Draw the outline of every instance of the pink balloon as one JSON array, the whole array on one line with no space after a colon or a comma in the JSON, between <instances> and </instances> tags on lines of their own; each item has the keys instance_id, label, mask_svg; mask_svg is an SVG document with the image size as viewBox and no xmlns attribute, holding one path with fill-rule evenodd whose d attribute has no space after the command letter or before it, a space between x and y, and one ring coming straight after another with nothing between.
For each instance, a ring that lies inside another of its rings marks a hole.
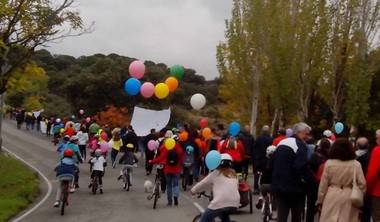
<instances>
[{"instance_id":1,"label":"pink balloon","mask_svg":"<svg viewBox=\"0 0 380 222\"><path fill-rule=\"evenodd\" d=\"M130 76L135 77L133 78L139 79L143 77L145 72L145 66L143 62L142 61L136 60L131 63L129 67L129 72Z\"/></svg>"},{"instance_id":2,"label":"pink balloon","mask_svg":"<svg viewBox=\"0 0 380 222\"><path fill-rule=\"evenodd\" d=\"M142 85L140 90L141 94L144 98L148 98L152 97L154 93L155 87L151 82L147 82Z\"/></svg>"},{"instance_id":3,"label":"pink balloon","mask_svg":"<svg viewBox=\"0 0 380 222\"><path fill-rule=\"evenodd\" d=\"M91 118L89 117L88 118L87 116L86 121L88 124L91 120Z\"/></svg>"},{"instance_id":4,"label":"pink balloon","mask_svg":"<svg viewBox=\"0 0 380 222\"><path fill-rule=\"evenodd\" d=\"M82 109L78 112L82 115L84 114L84 110Z\"/></svg>"},{"instance_id":5,"label":"pink balloon","mask_svg":"<svg viewBox=\"0 0 380 222\"><path fill-rule=\"evenodd\" d=\"M206 128L208 125L208 120L206 118L202 118L200 121L199 126L200 124L201 129Z\"/></svg>"},{"instance_id":6,"label":"pink balloon","mask_svg":"<svg viewBox=\"0 0 380 222\"><path fill-rule=\"evenodd\" d=\"M158 142L154 140L150 140L148 143L148 149L151 151L153 151L157 149L159 145L159 143Z\"/></svg>"},{"instance_id":7,"label":"pink balloon","mask_svg":"<svg viewBox=\"0 0 380 222\"><path fill-rule=\"evenodd\" d=\"M104 142L100 142L102 143L99 143L102 154L104 154L108 152L111 148L109 144L110 143Z\"/></svg>"}]
</instances>

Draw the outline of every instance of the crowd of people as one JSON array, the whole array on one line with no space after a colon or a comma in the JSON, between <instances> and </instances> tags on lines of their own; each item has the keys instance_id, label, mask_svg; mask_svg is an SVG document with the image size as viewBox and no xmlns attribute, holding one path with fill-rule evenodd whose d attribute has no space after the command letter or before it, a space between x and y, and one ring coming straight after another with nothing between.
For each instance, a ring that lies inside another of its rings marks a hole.
<instances>
[{"instance_id":1,"label":"crowd of people","mask_svg":"<svg viewBox=\"0 0 380 222\"><path fill-rule=\"evenodd\" d=\"M200 221L211 221L218 216L224 221L229 221L229 215L239 207L240 202L238 174L247 176L253 175L253 189L256 196L269 192L273 195L273 204L274 212L271 218L281 222L287 221L290 213L293 222L305 220L311 222L318 214L321 221L360 221L367 222L380 220L380 131L376 132L377 147L371 148L367 138L360 137L354 142L338 135L329 130L324 131L319 141L315 141L311 136L312 128L305 123L297 123L290 129L280 129L272 138L270 126L263 126L259 135L255 138L252 134L249 126L245 126L238 135L232 137L227 128L220 124L211 129L211 135L206 138L200 128L193 128L187 124L171 129L167 128L157 132L153 128L146 137L137 137L132 126L111 129L108 125L100 126L94 121L86 119L78 121L74 119L64 120L57 118L50 118L46 120L46 136L52 134L60 157L60 162L56 169L57 175L71 173L75 176L73 190L78 187L79 173L78 164L85 161L91 162L92 178L96 175L100 180L100 192L103 193L102 182L106 165L106 159L110 158L112 169L118 163L123 165L120 176L139 161L134 153L139 152L144 154L146 176L150 175L155 164L163 165L162 191L167 193L167 206L179 205L179 196L180 190L179 181L184 168L190 171L189 186L196 184L190 191L194 194L207 191L207 187L212 186L213 199ZM204 160L211 150L217 150L222 156L221 164L213 171L208 170ZM21 124L19 114L14 115L19 129L29 114L25 113ZM169 149L164 143L169 138L174 139L176 145ZM55 206L59 206L60 192L58 188ZM155 141L159 145L153 150L148 143ZM262 205L263 198L259 197L257 207ZM26 129L34 129L27 122Z\"/></svg>"}]
</instances>

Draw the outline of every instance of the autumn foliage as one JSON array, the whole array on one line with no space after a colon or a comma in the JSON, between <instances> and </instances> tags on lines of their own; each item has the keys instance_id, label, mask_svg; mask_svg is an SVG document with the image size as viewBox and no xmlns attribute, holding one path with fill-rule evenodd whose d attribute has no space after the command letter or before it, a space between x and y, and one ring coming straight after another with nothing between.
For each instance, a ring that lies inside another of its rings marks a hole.
<instances>
[{"instance_id":1,"label":"autumn foliage","mask_svg":"<svg viewBox=\"0 0 380 222\"><path fill-rule=\"evenodd\" d=\"M124 107L120 108L111 105L107 107L105 111L100 112L94 117L96 121L97 121L99 125L104 125L108 124L111 128L118 127L123 127L129 124L131 119L131 115L129 114L128 109Z\"/></svg>"}]
</instances>

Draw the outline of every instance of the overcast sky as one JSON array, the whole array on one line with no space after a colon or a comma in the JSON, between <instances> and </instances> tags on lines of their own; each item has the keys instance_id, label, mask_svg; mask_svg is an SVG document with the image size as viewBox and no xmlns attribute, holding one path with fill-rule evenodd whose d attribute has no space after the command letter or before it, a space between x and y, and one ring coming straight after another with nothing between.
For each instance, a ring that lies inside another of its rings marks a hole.
<instances>
[{"instance_id":1,"label":"overcast sky","mask_svg":"<svg viewBox=\"0 0 380 222\"><path fill-rule=\"evenodd\" d=\"M170 66L176 64L181 64L186 67L195 69L200 74L210 80L219 75L216 66L216 46L220 40L224 40L225 19L229 18L233 0L77 0L76 8L81 14L86 24L95 23L95 29L93 33L78 37L66 39L59 43L51 45L48 49L55 54L66 54L74 56L89 55L100 53L106 54L115 53L144 60L151 60L155 62L163 62Z\"/></svg>"}]
</instances>

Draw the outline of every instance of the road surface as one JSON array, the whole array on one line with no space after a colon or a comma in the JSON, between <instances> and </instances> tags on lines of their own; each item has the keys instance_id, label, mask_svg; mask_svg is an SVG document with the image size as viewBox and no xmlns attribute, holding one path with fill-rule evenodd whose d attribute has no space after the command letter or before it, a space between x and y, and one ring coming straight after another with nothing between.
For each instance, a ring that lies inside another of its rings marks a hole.
<instances>
[{"instance_id":1,"label":"road surface","mask_svg":"<svg viewBox=\"0 0 380 222\"><path fill-rule=\"evenodd\" d=\"M133 173L133 186L131 191L127 192L121 188L121 183L116 180L120 170L121 166L117 166L115 170L110 167L106 168L106 173L103 179L104 187L104 194L93 195L87 187L89 182L89 164L85 163L80 166L80 189L74 194L70 196L70 206L68 207L64 216L60 215L59 208L52 208L55 198L57 183L53 169L57 163L57 154L53 145L46 137L36 132L31 132L23 130L17 130L15 122L8 121L4 121L3 131L4 147L14 153L39 170L44 174L53 187L53 191L41 205L20 221L35 222L80 222L94 222L98 221L103 222L107 221L118 222L164 222L171 221L190 222L199 211L193 202L197 202L201 206L205 208L207 204L206 200L198 199L192 199L189 193L181 191L180 202L179 207L167 207L166 196L160 197L156 211L152 209L152 201L148 201L146 197L149 194L144 193L143 185L145 180L154 180L154 176L145 176L145 173L142 161L140 161L139 166ZM240 211L239 215L233 215L232 220L242 222L248 222L262 221L260 211L255 210L253 214L248 214L248 206ZM41 201L48 191L48 184L41 179L41 194L35 204ZM30 210L33 206L20 213L20 215Z\"/></svg>"}]
</instances>

